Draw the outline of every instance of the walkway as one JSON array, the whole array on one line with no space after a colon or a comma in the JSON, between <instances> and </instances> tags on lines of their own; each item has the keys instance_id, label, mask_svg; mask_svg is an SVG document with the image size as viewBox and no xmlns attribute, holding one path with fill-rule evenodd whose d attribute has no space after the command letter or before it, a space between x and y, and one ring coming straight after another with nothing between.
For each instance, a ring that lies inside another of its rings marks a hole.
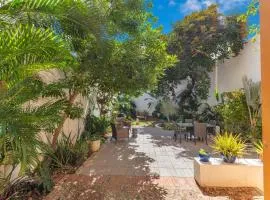
<instances>
[{"instance_id":1,"label":"walkway","mask_svg":"<svg viewBox=\"0 0 270 200\"><path fill-rule=\"evenodd\" d=\"M105 144L99 152L90 157L77 172L76 175L69 175L62 179L57 187L47 198L47 200L76 199L84 200L85 199L132 200L154 199L157 200L194 200L198 199L202 200L241 199L246 200L255 198L260 195L256 190L249 188L227 189L218 189L212 188L204 189L200 189L194 180L193 175L193 157L197 155L198 150L202 148L210 150L210 148L202 143L195 145L191 142L184 142L181 144L172 140L172 132L156 128L147 127L139 129L137 138L130 139L130 142L115 142Z\"/></svg>"}]
</instances>

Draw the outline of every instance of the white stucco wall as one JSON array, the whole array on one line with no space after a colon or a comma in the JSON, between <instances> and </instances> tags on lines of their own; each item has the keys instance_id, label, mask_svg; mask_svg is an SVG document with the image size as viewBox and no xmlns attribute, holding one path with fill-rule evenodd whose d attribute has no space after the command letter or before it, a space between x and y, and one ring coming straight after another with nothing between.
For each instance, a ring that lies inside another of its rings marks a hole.
<instances>
[{"instance_id":1,"label":"white stucco wall","mask_svg":"<svg viewBox=\"0 0 270 200\"><path fill-rule=\"evenodd\" d=\"M232 91L243 88L242 78L246 75L249 78L256 82L261 80L261 74L260 51L260 37L254 42L248 42L245 47L238 56L227 60L223 63L219 63L217 66L217 81L216 78L216 69L210 74L211 78L211 87L209 91L209 97L208 102L211 106L217 104L214 93L215 91L215 83L217 83L219 93L227 92Z\"/></svg>"},{"instance_id":2,"label":"white stucco wall","mask_svg":"<svg viewBox=\"0 0 270 200\"><path fill-rule=\"evenodd\" d=\"M243 87L242 81L242 77L246 75L246 76L254 81L261 81L260 45L260 40L259 36L255 42L248 42L238 56L229 59L224 61L224 63L218 63L217 68L217 81L216 78L216 69L210 74L211 82L211 86L209 92L209 98L207 102L211 105L216 105L217 103L215 96L215 88L216 82L218 86L218 90L220 94L224 92L233 91L239 89ZM152 98L147 94L145 94L140 97L136 98L134 101L137 107L137 110L141 112L147 110L150 114L155 110L155 106L157 101L155 101L150 109L148 109L149 98ZM180 92L185 86L184 81L183 84L178 87Z\"/></svg>"}]
</instances>

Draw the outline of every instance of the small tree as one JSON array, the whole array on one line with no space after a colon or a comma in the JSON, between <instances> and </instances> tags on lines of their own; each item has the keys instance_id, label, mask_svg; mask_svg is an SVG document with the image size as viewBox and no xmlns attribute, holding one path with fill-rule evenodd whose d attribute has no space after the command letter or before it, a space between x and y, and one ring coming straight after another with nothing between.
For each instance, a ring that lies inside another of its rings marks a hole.
<instances>
[{"instance_id":1,"label":"small tree","mask_svg":"<svg viewBox=\"0 0 270 200\"><path fill-rule=\"evenodd\" d=\"M157 93L162 96L171 95L178 99L179 105L181 111L187 110L186 105L190 105L189 113L195 113L201 100L206 100L208 96L210 84L209 72L212 72L214 66L217 61L222 61L233 56L237 56L242 48L244 43L243 39L246 34L246 29L245 24L237 21L237 17L231 16L224 16L219 13L216 5L213 5L205 10L193 13L175 24L173 31L168 36L168 52L177 55L179 62L174 67L167 69L164 77L160 79L159 85ZM188 80L187 89L179 95L177 93L177 86L184 80Z\"/></svg>"}]
</instances>

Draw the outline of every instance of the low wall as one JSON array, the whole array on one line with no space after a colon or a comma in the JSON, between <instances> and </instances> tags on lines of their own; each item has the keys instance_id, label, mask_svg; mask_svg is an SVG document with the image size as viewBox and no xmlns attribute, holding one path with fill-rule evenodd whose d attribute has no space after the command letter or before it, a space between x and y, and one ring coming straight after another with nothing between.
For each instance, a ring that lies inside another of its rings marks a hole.
<instances>
[{"instance_id":1,"label":"low wall","mask_svg":"<svg viewBox=\"0 0 270 200\"><path fill-rule=\"evenodd\" d=\"M199 160L199 158L194 158L194 177L200 186L205 187L255 187L263 191L263 163L258 159L237 159L236 163L232 164L224 163L222 159L212 158L211 157L210 162L206 163Z\"/></svg>"}]
</instances>

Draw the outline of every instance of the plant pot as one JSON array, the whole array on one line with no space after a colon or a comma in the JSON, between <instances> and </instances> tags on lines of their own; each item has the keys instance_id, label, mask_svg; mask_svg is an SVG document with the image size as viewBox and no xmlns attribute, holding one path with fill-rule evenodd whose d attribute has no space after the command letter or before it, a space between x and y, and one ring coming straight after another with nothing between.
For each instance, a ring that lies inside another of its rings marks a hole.
<instances>
[{"instance_id":1,"label":"plant pot","mask_svg":"<svg viewBox=\"0 0 270 200\"><path fill-rule=\"evenodd\" d=\"M200 161L203 162L209 162L210 156L211 155L207 155L199 154Z\"/></svg>"},{"instance_id":2,"label":"plant pot","mask_svg":"<svg viewBox=\"0 0 270 200\"><path fill-rule=\"evenodd\" d=\"M88 141L89 149L91 152L97 152L100 148L100 146L101 140L97 140L93 141Z\"/></svg>"},{"instance_id":3,"label":"plant pot","mask_svg":"<svg viewBox=\"0 0 270 200\"><path fill-rule=\"evenodd\" d=\"M235 163L236 159L236 156L232 156L228 157L227 156L223 156L223 161L227 163Z\"/></svg>"}]
</instances>

